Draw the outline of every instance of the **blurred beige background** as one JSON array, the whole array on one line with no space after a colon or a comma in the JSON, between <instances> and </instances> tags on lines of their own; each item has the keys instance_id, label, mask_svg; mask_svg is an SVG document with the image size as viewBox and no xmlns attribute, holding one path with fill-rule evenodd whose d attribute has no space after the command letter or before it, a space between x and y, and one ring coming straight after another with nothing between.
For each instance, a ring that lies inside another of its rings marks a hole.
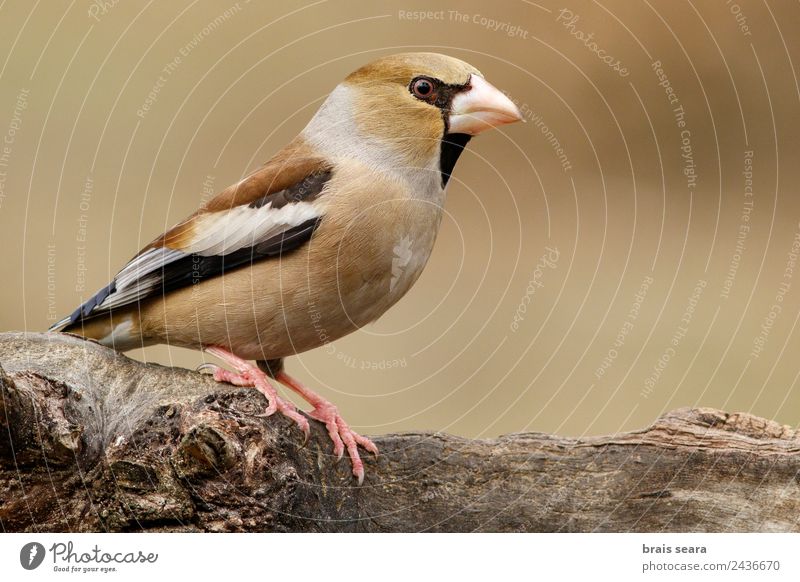
<instances>
[{"instance_id":1,"label":"blurred beige background","mask_svg":"<svg viewBox=\"0 0 800 582\"><path fill-rule=\"evenodd\" d=\"M0 330L43 330L105 284L140 247L195 209L203 198L237 180L265 160L303 127L321 100L346 73L378 55L407 50L436 50L468 60L523 107L530 121L473 139L448 189L447 216L429 267L411 293L379 322L335 344L288 360L288 367L335 401L351 423L366 434L427 428L480 437L529 429L578 436L645 427L662 412L682 406L710 406L750 412L796 426L800 413L800 332L800 270L792 250L800 252L798 135L800 123L798 4L786 2L526 2L226 2L36 2L8 0L0 6L0 239L3 251ZM192 368L202 360L198 353L160 347L132 356Z\"/></svg>"}]
</instances>

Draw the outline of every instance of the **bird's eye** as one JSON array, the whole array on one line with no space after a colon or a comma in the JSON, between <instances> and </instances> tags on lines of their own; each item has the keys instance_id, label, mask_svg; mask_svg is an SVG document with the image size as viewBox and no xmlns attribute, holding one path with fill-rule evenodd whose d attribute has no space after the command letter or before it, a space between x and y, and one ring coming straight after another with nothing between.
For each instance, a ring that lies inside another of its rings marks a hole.
<instances>
[{"instance_id":1,"label":"bird's eye","mask_svg":"<svg viewBox=\"0 0 800 582\"><path fill-rule=\"evenodd\" d=\"M411 87L411 92L418 98L425 100L429 100L434 94L434 84L430 79L424 78L420 78L413 81Z\"/></svg>"}]
</instances>

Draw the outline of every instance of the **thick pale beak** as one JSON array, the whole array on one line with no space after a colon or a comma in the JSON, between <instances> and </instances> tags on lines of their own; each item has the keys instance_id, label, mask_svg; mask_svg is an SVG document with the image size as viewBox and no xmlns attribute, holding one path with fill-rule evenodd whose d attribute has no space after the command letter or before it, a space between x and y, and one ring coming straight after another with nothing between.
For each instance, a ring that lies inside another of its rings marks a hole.
<instances>
[{"instance_id":1,"label":"thick pale beak","mask_svg":"<svg viewBox=\"0 0 800 582\"><path fill-rule=\"evenodd\" d=\"M523 116L517 106L506 96L500 91L481 77L473 74L470 79L470 89L459 93L453 98L449 120L449 133L453 134L460 133L474 136L488 129L523 120Z\"/></svg>"}]
</instances>

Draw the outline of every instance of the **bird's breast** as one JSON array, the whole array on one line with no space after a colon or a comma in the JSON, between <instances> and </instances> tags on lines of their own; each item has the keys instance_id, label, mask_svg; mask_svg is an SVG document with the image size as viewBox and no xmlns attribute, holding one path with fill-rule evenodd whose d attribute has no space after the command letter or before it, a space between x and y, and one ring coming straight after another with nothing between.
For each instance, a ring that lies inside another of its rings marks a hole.
<instances>
[{"instance_id":1,"label":"bird's breast","mask_svg":"<svg viewBox=\"0 0 800 582\"><path fill-rule=\"evenodd\" d=\"M442 213L441 201L410 196L400 188L385 187L385 189L348 200L345 208L332 210L326 216L313 242L326 248L336 248L336 253L329 265L324 266L325 274L319 278L335 284L336 289L320 289L320 294L328 295L332 291L341 305L330 308L333 313L338 309L345 318L360 327L378 318L404 295L420 276L431 254L441 221Z\"/></svg>"},{"instance_id":2,"label":"bird's breast","mask_svg":"<svg viewBox=\"0 0 800 582\"><path fill-rule=\"evenodd\" d=\"M432 197L414 197L400 181L349 175L346 170L335 172L324 198L319 226L307 244L279 258L264 260L150 302L142 308L142 324L150 338L187 347L218 345L230 349L242 357L252 359L280 358L315 348L339 338L377 319L404 295L418 278L431 254L442 216L442 201Z\"/></svg>"}]
</instances>

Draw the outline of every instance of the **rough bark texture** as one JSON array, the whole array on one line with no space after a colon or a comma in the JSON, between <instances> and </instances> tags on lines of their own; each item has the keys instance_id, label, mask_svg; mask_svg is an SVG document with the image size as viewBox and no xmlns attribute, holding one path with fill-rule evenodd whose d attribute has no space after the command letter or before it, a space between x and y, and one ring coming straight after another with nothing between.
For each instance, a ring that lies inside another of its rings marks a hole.
<instances>
[{"instance_id":1,"label":"rough bark texture","mask_svg":"<svg viewBox=\"0 0 800 582\"><path fill-rule=\"evenodd\" d=\"M745 414L731 414L709 409L685 409L667 414L646 430L605 437L574 439L532 433L511 435L492 440L469 440L433 432L377 437L382 456L368 460L365 485L357 488L345 460L336 464L324 429L315 421L309 443L301 448L301 435L284 417L260 417L266 402L257 391L223 385L192 371L142 364L98 345L66 334L0 334L0 528L4 531L664 531L800 531L800 436L796 430Z\"/></svg>"}]
</instances>

